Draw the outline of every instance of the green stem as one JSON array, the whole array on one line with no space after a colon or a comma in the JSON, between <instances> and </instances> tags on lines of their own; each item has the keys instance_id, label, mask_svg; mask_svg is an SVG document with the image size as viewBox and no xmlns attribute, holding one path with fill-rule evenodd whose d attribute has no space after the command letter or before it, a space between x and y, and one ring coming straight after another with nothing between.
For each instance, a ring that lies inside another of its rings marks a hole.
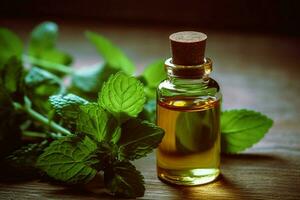
<instances>
[{"instance_id":1,"label":"green stem","mask_svg":"<svg viewBox=\"0 0 300 200\"><path fill-rule=\"evenodd\" d=\"M73 72L72 68L69 67L65 65L52 62L50 62L46 60L44 60L29 56L25 55L23 55L23 60L24 62L28 62L32 64L37 65L45 69L50 70L51 70L66 74L72 74Z\"/></svg>"},{"instance_id":2,"label":"green stem","mask_svg":"<svg viewBox=\"0 0 300 200\"><path fill-rule=\"evenodd\" d=\"M31 137L46 138L46 134L44 133L32 131L24 131L22 132L24 136Z\"/></svg>"},{"instance_id":3,"label":"green stem","mask_svg":"<svg viewBox=\"0 0 300 200\"><path fill-rule=\"evenodd\" d=\"M47 118L43 116L39 113L32 109L27 107L25 107L24 110L34 119L45 125L50 127L53 131L56 131L63 134L64 135L72 135L70 131L64 128L58 124L52 121L49 122L48 118Z\"/></svg>"},{"instance_id":4,"label":"green stem","mask_svg":"<svg viewBox=\"0 0 300 200\"><path fill-rule=\"evenodd\" d=\"M52 133L48 132L46 133L31 131L24 131L22 132L23 136L27 137L36 138L47 138L58 139L62 137L65 137L60 133Z\"/></svg>"}]
</instances>

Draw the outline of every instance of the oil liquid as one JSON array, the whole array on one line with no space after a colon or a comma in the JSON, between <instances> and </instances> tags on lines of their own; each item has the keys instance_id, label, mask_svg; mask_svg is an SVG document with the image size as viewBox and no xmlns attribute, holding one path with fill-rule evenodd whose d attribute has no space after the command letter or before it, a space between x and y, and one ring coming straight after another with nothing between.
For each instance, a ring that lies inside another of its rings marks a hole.
<instances>
[{"instance_id":1,"label":"oil liquid","mask_svg":"<svg viewBox=\"0 0 300 200\"><path fill-rule=\"evenodd\" d=\"M220 100L212 98L203 100L195 98L183 98L177 97L174 99L169 99L162 101L158 101L157 106L157 124L165 130L165 135L157 151L157 167L158 177L162 180L171 183L181 185L198 185L207 183L216 179L220 173L219 166L220 168Z\"/></svg>"}]
</instances>

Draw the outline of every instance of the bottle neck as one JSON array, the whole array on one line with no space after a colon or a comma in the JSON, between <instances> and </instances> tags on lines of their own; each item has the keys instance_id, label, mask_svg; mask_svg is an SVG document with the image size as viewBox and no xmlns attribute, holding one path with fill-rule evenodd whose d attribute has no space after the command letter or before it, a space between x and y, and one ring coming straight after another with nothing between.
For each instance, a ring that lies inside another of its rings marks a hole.
<instances>
[{"instance_id":1,"label":"bottle neck","mask_svg":"<svg viewBox=\"0 0 300 200\"><path fill-rule=\"evenodd\" d=\"M203 64L197 65L185 66L187 65L179 65L172 63L172 58L170 58L165 61L165 65L167 73L168 79L171 82L175 84L197 84L206 82L209 78L209 74L211 73L212 69L212 63L210 59L209 58L205 58Z\"/></svg>"},{"instance_id":2,"label":"bottle neck","mask_svg":"<svg viewBox=\"0 0 300 200\"><path fill-rule=\"evenodd\" d=\"M199 78L195 78L191 79L189 78L184 78L180 77L168 76L167 79L169 82L175 85L195 85L204 84L208 82L209 78L208 76L203 77Z\"/></svg>"}]
</instances>

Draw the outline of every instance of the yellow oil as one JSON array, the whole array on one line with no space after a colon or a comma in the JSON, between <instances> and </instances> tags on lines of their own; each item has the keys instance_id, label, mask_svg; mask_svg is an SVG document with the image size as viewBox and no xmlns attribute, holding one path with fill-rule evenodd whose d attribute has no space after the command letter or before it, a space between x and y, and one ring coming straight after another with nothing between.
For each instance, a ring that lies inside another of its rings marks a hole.
<instances>
[{"instance_id":1,"label":"yellow oil","mask_svg":"<svg viewBox=\"0 0 300 200\"><path fill-rule=\"evenodd\" d=\"M160 179L167 182L182 185L198 185L207 183L216 179L220 173L220 101L212 98L210 99L201 100L194 98L182 98L178 97L175 99L169 99L162 101L158 101L157 106L157 124L165 130L165 135L157 151L157 172Z\"/></svg>"}]
</instances>

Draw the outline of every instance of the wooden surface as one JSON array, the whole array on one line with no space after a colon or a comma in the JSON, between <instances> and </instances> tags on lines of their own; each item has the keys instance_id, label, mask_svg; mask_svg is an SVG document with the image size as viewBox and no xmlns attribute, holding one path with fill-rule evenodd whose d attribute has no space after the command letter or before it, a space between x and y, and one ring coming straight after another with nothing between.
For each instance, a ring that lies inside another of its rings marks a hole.
<instances>
[{"instance_id":1,"label":"wooden surface","mask_svg":"<svg viewBox=\"0 0 300 200\"><path fill-rule=\"evenodd\" d=\"M192 187L177 187L164 184L156 178L155 159L154 153L136 162L137 168L141 170L145 177L146 185L146 193L142 199L300 199L300 77L300 39L293 37L238 33L205 31L208 35L207 48L207 56L213 60L214 64L213 76L222 86L224 97L223 108L249 108L262 112L274 119L275 123L272 129L261 142L242 154L222 157L222 177L216 182L202 186ZM100 60L92 46L84 38L83 31L87 29L99 32L110 38L122 48L135 62L139 66L138 73L149 63L155 59L169 57L169 51L168 36L171 32L180 31L175 28L137 27L113 26L83 23L79 25L63 22L61 28L60 47L74 55L76 59L75 66L80 67L87 66ZM70 199L74 200L85 199L89 200L96 199L109 199L110 197L95 193L84 192L78 189L72 189L41 182L37 180L28 182L9 182L0 181L0 199ZM22 37L26 37L33 25L32 21L19 22L8 20L1 20L0 26L5 26L13 29L19 33Z\"/></svg>"}]
</instances>

